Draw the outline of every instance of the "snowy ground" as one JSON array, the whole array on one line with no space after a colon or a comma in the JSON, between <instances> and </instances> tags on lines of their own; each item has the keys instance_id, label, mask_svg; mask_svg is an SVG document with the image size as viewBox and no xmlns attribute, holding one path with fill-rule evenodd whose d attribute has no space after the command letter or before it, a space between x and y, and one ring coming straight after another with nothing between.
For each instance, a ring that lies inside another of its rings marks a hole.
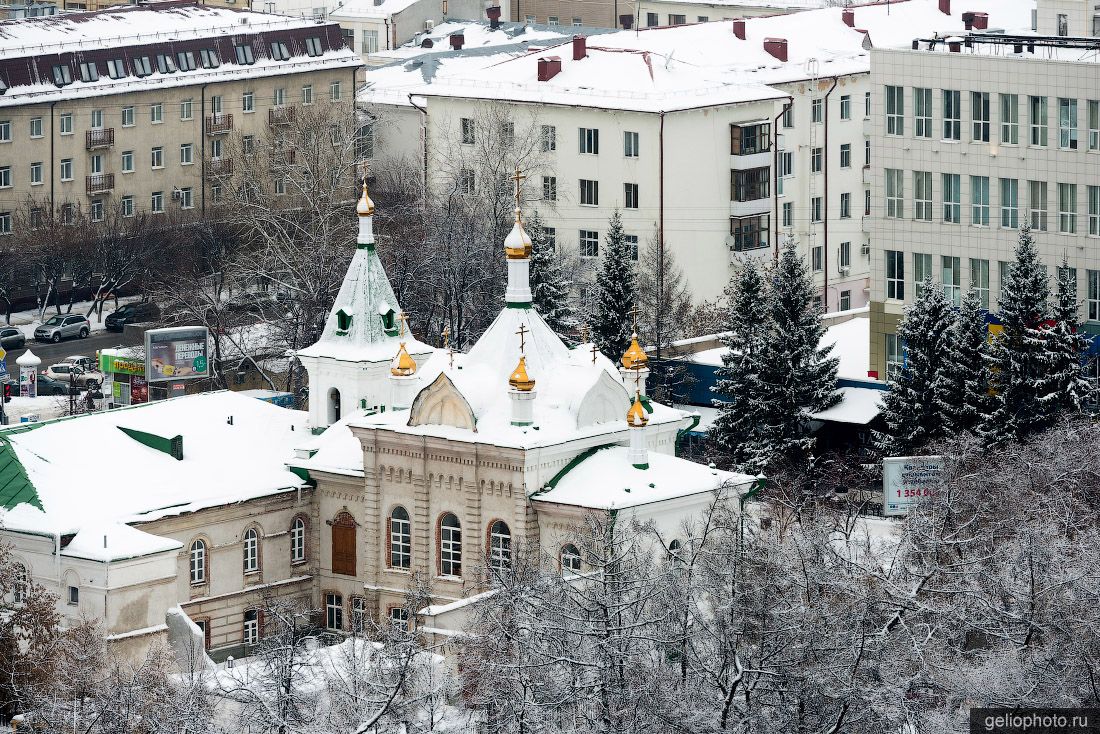
<instances>
[{"instance_id":1,"label":"snowy ground","mask_svg":"<svg viewBox=\"0 0 1100 734\"><path fill-rule=\"evenodd\" d=\"M20 397L13 397L11 401L3 406L10 425L19 423L22 417L37 415L40 421L56 418L68 414L69 400L67 396L39 396L34 398Z\"/></svg>"},{"instance_id":2,"label":"snowy ground","mask_svg":"<svg viewBox=\"0 0 1100 734\"><path fill-rule=\"evenodd\" d=\"M49 306L40 319L38 309L12 313L10 325L21 329L29 342L33 339L34 330L57 312L55 306ZM66 304L61 307L62 314L86 315L93 305L91 301L81 301L73 304L71 311ZM92 332L105 330L99 315L94 312L88 316ZM116 309L114 300L108 300L102 311L103 320ZM132 296L118 299L118 307L133 302L141 300L139 296ZM0 325L8 325L0 319Z\"/></svg>"}]
</instances>

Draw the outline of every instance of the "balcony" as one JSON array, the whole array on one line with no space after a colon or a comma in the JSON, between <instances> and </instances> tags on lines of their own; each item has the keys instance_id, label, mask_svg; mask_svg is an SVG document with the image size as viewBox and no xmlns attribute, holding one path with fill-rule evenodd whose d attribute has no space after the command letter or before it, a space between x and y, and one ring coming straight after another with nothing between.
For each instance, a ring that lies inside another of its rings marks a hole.
<instances>
[{"instance_id":1,"label":"balcony","mask_svg":"<svg viewBox=\"0 0 1100 734\"><path fill-rule=\"evenodd\" d=\"M206 135L214 135L227 134L233 130L233 114L227 114L217 113L206 116Z\"/></svg>"},{"instance_id":2,"label":"balcony","mask_svg":"<svg viewBox=\"0 0 1100 734\"><path fill-rule=\"evenodd\" d=\"M208 170L210 175L215 176L221 176L230 175L233 170L232 160L225 158L211 159L208 163Z\"/></svg>"},{"instance_id":3,"label":"balcony","mask_svg":"<svg viewBox=\"0 0 1100 734\"><path fill-rule=\"evenodd\" d=\"M104 148L108 148L114 145L114 128L98 128L86 130L86 149L90 150Z\"/></svg>"},{"instance_id":4,"label":"balcony","mask_svg":"<svg viewBox=\"0 0 1100 734\"><path fill-rule=\"evenodd\" d=\"M86 193L90 195L105 193L111 191L114 187L114 173L99 174L86 176Z\"/></svg>"},{"instance_id":5,"label":"balcony","mask_svg":"<svg viewBox=\"0 0 1100 734\"><path fill-rule=\"evenodd\" d=\"M269 109L269 125L282 125L289 124L292 120L294 116L294 108L286 106L277 106Z\"/></svg>"}]
</instances>

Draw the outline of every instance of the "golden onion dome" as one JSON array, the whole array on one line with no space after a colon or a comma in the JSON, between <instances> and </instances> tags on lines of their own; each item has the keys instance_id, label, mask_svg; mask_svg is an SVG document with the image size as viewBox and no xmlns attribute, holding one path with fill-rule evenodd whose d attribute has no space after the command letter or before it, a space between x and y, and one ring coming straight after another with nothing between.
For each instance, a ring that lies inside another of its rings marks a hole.
<instances>
[{"instance_id":1,"label":"golden onion dome","mask_svg":"<svg viewBox=\"0 0 1100 734\"><path fill-rule=\"evenodd\" d=\"M621 362L624 368L634 370L640 370L648 367L648 357L644 350L640 346L636 331L632 336L631 342L628 348L621 358Z\"/></svg>"},{"instance_id":2,"label":"golden onion dome","mask_svg":"<svg viewBox=\"0 0 1100 734\"><path fill-rule=\"evenodd\" d=\"M515 389L522 392L528 392L534 389L535 381L529 377L526 369L525 356L521 356L515 369L512 373L508 381L510 386Z\"/></svg>"},{"instance_id":3,"label":"golden onion dome","mask_svg":"<svg viewBox=\"0 0 1100 734\"><path fill-rule=\"evenodd\" d=\"M515 222L513 227L504 242L506 255L508 259L522 259L529 258L531 254L532 245L530 237L525 231L522 224L520 214L518 207L515 211Z\"/></svg>"},{"instance_id":4,"label":"golden onion dome","mask_svg":"<svg viewBox=\"0 0 1100 734\"><path fill-rule=\"evenodd\" d=\"M375 208L374 204L368 193L366 178L363 178L362 193L358 201L356 208L356 212L359 217L373 216Z\"/></svg>"},{"instance_id":5,"label":"golden onion dome","mask_svg":"<svg viewBox=\"0 0 1100 734\"><path fill-rule=\"evenodd\" d=\"M406 377L415 374L417 367L415 360L409 354L406 349L405 343L401 342L398 352L395 356L391 363L391 375L399 377Z\"/></svg>"},{"instance_id":6,"label":"golden onion dome","mask_svg":"<svg viewBox=\"0 0 1100 734\"><path fill-rule=\"evenodd\" d=\"M627 413L626 420L630 427L643 427L647 425L648 421L645 410L640 397L640 392L637 392L635 399Z\"/></svg>"}]
</instances>

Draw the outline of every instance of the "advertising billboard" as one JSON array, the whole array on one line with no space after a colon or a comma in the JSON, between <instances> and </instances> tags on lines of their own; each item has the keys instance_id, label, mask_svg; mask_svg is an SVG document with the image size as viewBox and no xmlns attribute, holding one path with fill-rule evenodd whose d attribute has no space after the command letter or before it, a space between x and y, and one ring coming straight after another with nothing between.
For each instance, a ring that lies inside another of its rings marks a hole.
<instances>
[{"instance_id":1,"label":"advertising billboard","mask_svg":"<svg viewBox=\"0 0 1100 734\"><path fill-rule=\"evenodd\" d=\"M906 515L911 507L923 498L932 496L938 491L944 469L944 460L942 456L926 456L922 457L891 457L883 459L884 516Z\"/></svg>"},{"instance_id":2,"label":"advertising billboard","mask_svg":"<svg viewBox=\"0 0 1100 734\"><path fill-rule=\"evenodd\" d=\"M176 327L145 331L145 378L148 383L185 380L209 377L208 340L208 329L204 327Z\"/></svg>"}]
</instances>

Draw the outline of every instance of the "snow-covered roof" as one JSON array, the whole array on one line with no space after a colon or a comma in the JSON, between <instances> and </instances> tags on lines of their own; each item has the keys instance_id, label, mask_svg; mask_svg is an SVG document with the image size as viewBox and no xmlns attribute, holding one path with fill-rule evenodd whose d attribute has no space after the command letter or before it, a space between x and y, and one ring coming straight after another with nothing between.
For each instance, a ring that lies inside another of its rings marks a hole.
<instances>
[{"instance_id":1,"label":"snow-covered roof","mask_svg":"<svg viewBox=\"0 0 1100 734\"><path fill-rule=\"evenodd\" d=\"M567 505L598 510L621 509L681 498L753 482L756 477L713 469L707 466L664 454L649 452L647 469L633 467L627 447L613 446L593 452L559 478L554 487L534 493L532 501Z\"/></svg>"},{"instance_id":2,"label":"snow-covered roof","mask_svg":"<svg viewBox=\"0 0 1100 734\"><path fill-rule=\"evenodd\" d=\"M138 529L122 527L220 505L238 502L301 487L304 482L284 465L293 455L293 447L307 434L304 414L231 392L221 391L181 397L44 423L0 430L0 444L18 460L43 509L20 503L4 513L3 526L10 530L54 534L77 534L65 551L85 557L120 557L167 549L169 541L149 537ZM182 460L178 460L162 445L178 435L182 440ZM103 535L108 535L108 549L103 549Z\"/></svg>"},{"instance_id":3,"label":"snow-covered roof","mask_svg":"<svg viewBox=\"0 0 1100 734\"><path fill-rule=\"evenodd\" d=\"M61 555L104 562L114 561L178 550L183 544L172 539L153 535L124 524L113 522L104 523L88 523L81 528L63 550Z\"/></svg>"},{"instance_id":4,"label":"snow-covered roof","mask_svg":"<svg viewBox=\"0 0 1100 734\"><path fill-rule=\"evenodd\" d=\"M385 50L370 54L372 62L402 61L430 54L470 55L488 50L524 52L533 45L541 47L561 43L578 33L588 36L613 32L609 29L585 27L581 28L517 23L499 23L495 29L485 20L473 21L449 21L438 24L432 30L417 34L414 38L396 49ZM451 50L450 37L454 34L463 35L463 48L458 51ZM431 47L422 46L425 41L431 41Z\"/></svg>"},{"instance_id":5,"label":"snow-covered roof","mask_svg":"<svg viewBox=\"0 0 1100 734\"><path fill-rule=\"evenodd\" d=\"M757 9L767 10L772 9L779 11L790 10L801 10L821 8L835 4L834 0L647 0L651 2L663 2L674 3L678 5L697 5L703 7L721 7L726 6L734 8Z\"/></svg>"},{"instance_id":6,"label":"snow-covered roof","mask_svg":"<svg viewBox=\"0 0 1100 734\"><path fill-rule=\"evenodd\" d=\"M837 391L841 396L841 400L838 404L823 411L812 413L809 417L815 420L858 425L866 425L876 418L881 412L880 400L886 392L873 388L841 387Z\"/></svg>"}]
</instances>

